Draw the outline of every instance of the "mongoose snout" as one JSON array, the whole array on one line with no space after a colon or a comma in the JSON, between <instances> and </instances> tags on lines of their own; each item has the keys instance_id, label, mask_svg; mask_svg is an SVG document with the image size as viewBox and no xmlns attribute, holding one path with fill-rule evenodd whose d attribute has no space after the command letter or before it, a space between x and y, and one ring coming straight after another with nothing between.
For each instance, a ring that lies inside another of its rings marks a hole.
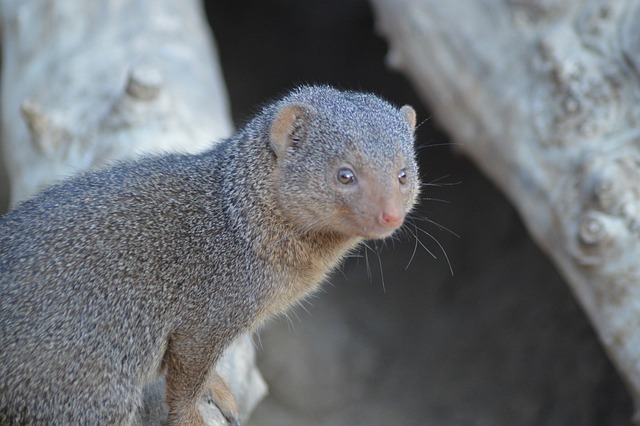
<instances>
[{"instance_id":1,"label":"mongoose snout","mask_svg":"<svg viewBox=\"0 0 640 426\"><path fill-rule=\"evenodd\" d=\"M403 224L405 215L400 209L394 206L383 208L382 212L377 216L378 222L381 226L389 228L390 230L394 230L398 228Z\"/></svg>"}]
</instances>

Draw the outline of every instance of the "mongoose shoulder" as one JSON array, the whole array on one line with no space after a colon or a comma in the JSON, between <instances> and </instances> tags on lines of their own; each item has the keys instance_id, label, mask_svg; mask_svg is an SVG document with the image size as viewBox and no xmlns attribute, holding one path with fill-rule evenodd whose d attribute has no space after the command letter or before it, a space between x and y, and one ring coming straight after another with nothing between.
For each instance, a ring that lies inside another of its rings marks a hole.
<instances>
[{"instance_id":1,"label":"mongoose shoulder","mask_svg":"<svg viewBox=\"0 0 640 426\"><path fill-rule=\"evenodd\" d=\"M418 199L419 179L413 144L415 113L408 105L398 109L375 95L333 89L326 86L303 86L267 106L239 132L200 155L171 154L125 162L62 182L20 205L0 220L0 424L128 424L141 403L142 386L163 373L166 377L170 424L204 424L196 407L220 353L238 334L252 330L267 318L290 307L316 289L328 273L363 239L385 239L398 229ZM221 407L230 420L235 414L232 407Z\"/></svg>"}]
</instances>

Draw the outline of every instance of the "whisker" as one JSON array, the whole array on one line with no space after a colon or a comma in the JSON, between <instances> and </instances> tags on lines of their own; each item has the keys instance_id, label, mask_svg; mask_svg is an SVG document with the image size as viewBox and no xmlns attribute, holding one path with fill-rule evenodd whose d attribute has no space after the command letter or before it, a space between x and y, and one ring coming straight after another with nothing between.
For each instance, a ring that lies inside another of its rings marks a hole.
<instances>
[{"instance_id":1,"label":"whisker","mask_svg":"<svg viewBox=\"0 0 640 426\"><path fill-rule=\"evenodd\" d=\"M360 259L364 257L360 254L356 253L353 253L345 255L345 258L351 258Z\"/></svg>"},{"instance_id":2,"label":"whisker","mask_svg":"<svg viewBox=\"0 0 640 426\"><path fill-rule=\"evenodd\" d=\"M441 230L445 231L458 238L461 238L460 235L443 225L427 217L411 217L411 219L415 221L416 220L427 222L434 225L440 229Z\"/></svg>"},{"instance_id":3,"label":"whisker","mask_svg":"<svg viewBox=\"0 0 640 426\"><path fill-rule=\"evenodd\" d=\"M431 148L447 146L457 146L462 145L462 144L454 142L442 142L444 143L431 144L427 143L420 146L416 148L416 151L420 151L423 149L427 148Z\"/></svg>"},{"instance_id":4,"label":"whisker","mask_svg":"<svg viewBox=\"0 0 640 426\"><path fill-rule=\"evenodd\" d=\"M365 243L363 243L364 249L365 258L365 262L368 280L369 278L370 282L372 282L372 278L369 260L368 257L368 250L370 250L370 247Z\"/></svg>"},{"instance_id":5,"label":"whisker","mask_svg":"<svg viewBox=\"0 0 640 426\"><path fill-rule=\"evenodd\" d=\"M461 181L453 182L441 182L441 181L450 177L450 175L445 175L438 178L434 179L430 181L422 181L421 184L421 188L424 187L430 186L434 187L451 186L458 185L462 183ZM425 176L421 176L421 180L423 180Z\"/></svg>"},{"instance_id":6,"label":"whisker","mask_svg":"<svg viewBox=\"0 0 640 426\"><path fill-rule=\"evenodd\" d=\"M380 253L379 251L376 251L378 258L380 271L382 284L383 291L386 295L385 278L384 280L383 268Z\"/></svg>"},{"instance_id":7,"label":"whisker","mask_svg":"<svg viewBox=\"0 0 640 426\"><path fill-rule=\"evenodd\" d=\"M408 228L407 228L409 232L413 235L416 240L420 245L426 251L435 259L437 259L437 256L422 243L419 239L417 233L417 226L413 225L416 227L416 233L414 233Z\"/></svg>"},{"instance_id":8,"label":"whisker","mask_svg":"<svg viewBox=\"0 0 640 426\"><path fill-rule=\"evenodd\" d=\"M417 252L418 242L417 238L415 238L416 242L415 242L413 251L408 263L407 264L405 268L405 272L409 267L411 263L415 256L416 252Z\"/></svg>"},{"instance_id":9,"label":"whisker","mask_svg":"<svg viewBox=\"0 0 640 426\"><path fill-rule=\"evenodd\" d=\"M389 240L391 242L391 246L392 250L395 250L395 245L396 239L395 239L392 234L389 239L388 237L387 239L383 240L382 244L384 249L387 244L386 242Z\"/></svg>"},{"instance_id":10,"label":"whisker","mask_svg":"<svg viewBox=\"0 0 640 426\"><path fill-rule=\"evenodd\" d=\"M430 121L431 117L432 116L429 116L427 117L423 120L416 126L416 130L420 128L423 124L429 121Z\"/></svg>"},{"instance_id":11,"label":"whisker","mask_svg":"<svg viewBox=\"0 0 640 426\"><path fill-rule=\"evenodd\" d=\"M344 271L344 264L339 268L338 269L339 272L346 281L348 279L346 273Z\"/></svg>"},{"instance_id":12,"label":"whisker","mask_svg":"<svg viewBox=\"0 0 640 426\"><path fill-rule=\"evenodd\" d=\"M449 267L452 276L454 276L454 274L451 263L447 254L444 248L438 240L432 235L428 232L422 229L417 227L417 230L422 232L430 238L439 246L445 257Z\"/></svg>"},{"instance_id":13,"label":"whisker","mask_svg":"<svg viewBox=\"0 0 640 426\"><path fill-rule=\"evenodd\" d=\"M430 184L434 184L439 182L442 181L442 180L450 177L450 175L444 175L427 182Z\"/></svg>"},{"instance_id":14,"label":"whisker","mask_svg":"<svg viewBox=\"0 0 640 426\"><path fill-rule=\"evenodd\" d=\"M433 201L445 203L449 204L451 202L448 200L435 198L429 197L422 197L421 196L420 201Z\"/></svg>"}]
</instances>

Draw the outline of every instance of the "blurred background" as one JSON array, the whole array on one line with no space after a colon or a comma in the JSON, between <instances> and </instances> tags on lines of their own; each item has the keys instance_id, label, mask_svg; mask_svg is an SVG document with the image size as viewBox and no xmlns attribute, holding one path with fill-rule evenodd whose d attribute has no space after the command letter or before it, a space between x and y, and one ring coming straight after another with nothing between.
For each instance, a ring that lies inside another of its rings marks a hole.
<instances>
[{"instance_id":1,"label":"blurred background","mask_svg":"<svg viewBox=\"0 0 640 426\"><path fill-rule=\"evenodd\" d=\"M301 83L327 83L345 89L369 90L399 105L410 104L418 111L417 145L423 181L431 184L424 187L422 202L408 227L421 238L419 244L410 232L404 232L399 239L368 246L335 273L325 291L286 318L274 320L256 338L261 370L270 386L270 396L255 410L250 426L329 425L629 425L633 407L622 382L604 354L593 331L566 284L528 236L515 210L466 158L456 155L455 146L440 129L405 78L385 67L386 42L376 35L372 10L366 0L243 0L205 2L216 40L237 127L247 120L261 105ZM426 232L415 231L413 223Z\"/></svg>"},{"instance_id":2,"label":"blurred background","mask_svg":"<svg viewBox=\"0 0 640 426\"><path fill-rule=\"evenodd\" d=\"M255 337L262 371L271 392L254 413L248 426L435 425L629 425L633 407L622 382L605 355L591 327L566 284L528 236L515 210L495 187L464 157L459 154L405 78L385 67L386 42L376 35L372 10L366 0L213 0L204 2L218 47L236 126L241 126L263 104L302 83L326 83L342 88L374 92L398 105L411 104L418 113L417 147L424 186L422 202L400 238L364 247L333 276L323 292L284 318L273 320ZM0 203L6 207L6 178L0 175Z\"/></svg>"}]
</instances>

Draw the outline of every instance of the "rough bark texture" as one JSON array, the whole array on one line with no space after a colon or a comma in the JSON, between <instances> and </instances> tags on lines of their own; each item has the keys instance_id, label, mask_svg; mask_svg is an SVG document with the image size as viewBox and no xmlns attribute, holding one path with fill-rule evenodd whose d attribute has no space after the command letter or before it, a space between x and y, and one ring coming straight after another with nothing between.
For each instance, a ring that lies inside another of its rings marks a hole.
<instances>
[{"instance_id":1,"label":"rough bark texture","mask_svg":"<svg viewBox=\"0 0 640 426\"><path fill-rule=\"evenodd\" d=\"M171 150L197 151L206 148L213 140L230 135L232 128L225 91L214 48L198 1L131 2L124 0L108 1L76 1L18 2L7 0L2 3L3 56L2 95L3 150L11 183L12 203L29 196L56 179L79 171L97 167L108 161L144 153Z\"/></svg>"},{"instance_id":2,"label":"rough bark texture","mask_svg":"<svg viewBox=\"0 0 640 426\"><path fill-rule=\"evenodd\" d=\"M198 152L231 133L232 127L224 84L217 60L217 54L204 19L204 12L197 0L134 2L123 0L104 2L99 0L19 1L6 0L1 3L2 45L2 149L10 184L12 204L33 195L41 188L72 174L102 166L110 161L152 152L173 151ZM242 417L246 418L266 392L266 387L255 365L254 347L248 336L244 336L230 349L220 363L220 372L228 381L238 400ZM163 399L153 396L162 394L162 383L150 387L142 418L155 425L166 415ZM223 418L211 403L203 399L202 406L210 425L226 424Z\"/></svg>"},{"instance_id":3,"label":"rough bark texture","mask_svg":"<svg viewBox=\"0 0 640 426\"><path fill-rule=\"evenodd\" d=\"M632 0L609 1L593 0L560 1L488 0L475 1L395 0L373 0L380 31L390 40L389 63L407 74L432 108L435 115L464 151L505 191L519 211L533 237L555 262L590 318L602 342L627 383L637 408L640 404L640 246L640 111L637 107L640 97L640 4Z\"/></svg>"}]
</instances>

